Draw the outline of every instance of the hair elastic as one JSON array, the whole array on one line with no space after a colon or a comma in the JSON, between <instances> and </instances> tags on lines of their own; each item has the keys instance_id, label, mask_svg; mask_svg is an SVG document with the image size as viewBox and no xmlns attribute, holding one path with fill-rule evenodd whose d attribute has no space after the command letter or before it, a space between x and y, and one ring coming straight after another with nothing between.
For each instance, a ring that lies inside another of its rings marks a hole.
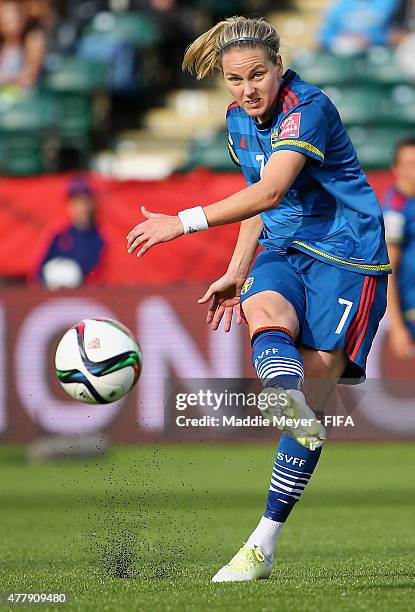
<instances>
[{"instance_id":1,"label":"hair elastic","mask_svg":"<svg viewBox=\"0 0 415 612\"><path fill-rule=\"evenodd\" d=\"M259 38L253 37L241 37L229 41L225 43L219 48L218 53L222 53L223 50L229 46L236 43L246 42L250 42L263 45L268 47L276 53L275 45L272 43Z\"/></svg>"}]
</instances>

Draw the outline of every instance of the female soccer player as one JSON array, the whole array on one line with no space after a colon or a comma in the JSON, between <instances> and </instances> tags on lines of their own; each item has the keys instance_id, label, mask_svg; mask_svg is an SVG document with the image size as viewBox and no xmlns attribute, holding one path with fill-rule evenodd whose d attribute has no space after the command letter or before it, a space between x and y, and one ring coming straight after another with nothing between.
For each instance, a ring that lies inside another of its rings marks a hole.
<instances>
[{"instance_id":1,"label":"female soccer player","mask_svg":"<svg viewBox=\"0 0 415 612\"><path fill-rule=\"evenodd\" d=\"M183 66L201 79L218 67L235 101L228 108L229 152L244 174L248 187L222 201L181 211L177 216L161 215L142 210L146 220L133 228L127 237L128 252L141 256L156 244L213 226L242 221L238 240L226 274L214 283L199 302L204 303L212 299L207 321L216 329L225 313L225 328L230 329L233 308L241 304L251 335L253 364L268 393L284 391L286 400L273 407L269 401L263 415L303 419L301 426L285 427L280 440L270 483L265 513L244 546L213 578L214 582L244 581L267 577L271 574L275 545L284 523L308 482L317 464L325 437L324 428L307 405L302 391L304 375L324 380L323 391L312 406L320 409L340 377L364 378L366 358L386 305L387 274L390 270L384 237L384 228L379 204L360 167L354 150L335 107L320 89L304 82L291 70L284 72L279 51L279 38L275 28L263 20L233 17L221 22L195 40L185 53ZM259 243L265 247L249 270Z\"/></svg>"}]
</instances>

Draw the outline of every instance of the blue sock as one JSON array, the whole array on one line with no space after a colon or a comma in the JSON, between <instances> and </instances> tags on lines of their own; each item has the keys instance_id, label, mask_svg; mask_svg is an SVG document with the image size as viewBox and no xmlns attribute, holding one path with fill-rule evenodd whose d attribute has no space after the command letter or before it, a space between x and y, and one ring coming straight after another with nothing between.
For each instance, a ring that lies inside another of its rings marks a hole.
<instances>
[{"instance_id":1,"label":"blue sock","mask_svg":"<svg viewBox=\"0 0 415 612\"><path fill-rule=\"evenodd\" d=\"M273 468L265 512L264 516L275 521L284 522L287 518L295 504L299 499L309 480L317 464L321 454L321 447L312 451L304 447L296 441L293 437L286 433L283 433L280 440Z\"/></svg>"},{"instance_id":2,"label":"blue sock","mask_svg":"<svg viewBox=\"0 0 415 612\"><path fill-rule=\"evenodd\" d=\"M304 374L302 357L296 348L293 340L289 333L282 328L268 328L260 331L254 334L252 340L252 361L258 376L263 384L268 387L281 387L285 389L292 389L301 390L304 379Z\"/></svg>"},{"instance_id":3,"label":"blue sock","mask_svg":"<svg viewBox=\"0 0 415 612\"><path fill-rule=\"evenodd\" d=\"M304 447L288 434L284 432L280 439L272 474L266 508L264 516L274 521L284 522L290 513L294 505L298 501L314 470L321 454L321 448L312 451ZM254 334L252 340L252 360L258 376L263 384L268 387L278 387L294 390L302 390L304 378L303 360L295 346L292 338L288 331L280 328L267 328Z\"/></svg>"}]
</instances>

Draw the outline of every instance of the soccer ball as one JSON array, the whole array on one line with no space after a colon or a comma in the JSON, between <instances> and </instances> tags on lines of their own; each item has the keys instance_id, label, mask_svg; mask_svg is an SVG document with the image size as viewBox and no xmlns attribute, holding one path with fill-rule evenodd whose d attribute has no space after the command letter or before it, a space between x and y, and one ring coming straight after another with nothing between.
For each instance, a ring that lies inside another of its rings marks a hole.
<instances>
[{"instance_id":1,"label":"soccer ball","mask_svg":"<svg viewBox=\"0 0 415 612\"><path fill-rule=\"evenodd\" d=\"M137 381L141 372L142 360L140 347L130 330L118 321L102 318L83 320L65 333L58 345L55 358L56 374L62 386L69 395L79 401L92 404L107 404L118 400L128 393Z\"/></svg>"}]
</instances>

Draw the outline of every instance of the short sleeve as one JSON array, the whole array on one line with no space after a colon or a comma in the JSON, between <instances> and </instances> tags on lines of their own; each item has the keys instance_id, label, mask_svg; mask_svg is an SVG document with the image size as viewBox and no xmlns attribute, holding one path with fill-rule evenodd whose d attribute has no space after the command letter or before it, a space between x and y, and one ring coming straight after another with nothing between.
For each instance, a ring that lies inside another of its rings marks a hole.
<instances>
[{"instance_id":1,"label":"short sleeve","mask_svg":"<svg viewBox=\"0 0 415 612\"><path fill-rule=\"evenodd\" d=\"M312 101L298 106L284 118L279 127L278 133L272 140L271 145L274 152L281 150L290 150L297 151L314 160L321 165L324 161L326 148L328 137L328 123L327 118L317 101Z\"/></svg>"}]
</instances>

